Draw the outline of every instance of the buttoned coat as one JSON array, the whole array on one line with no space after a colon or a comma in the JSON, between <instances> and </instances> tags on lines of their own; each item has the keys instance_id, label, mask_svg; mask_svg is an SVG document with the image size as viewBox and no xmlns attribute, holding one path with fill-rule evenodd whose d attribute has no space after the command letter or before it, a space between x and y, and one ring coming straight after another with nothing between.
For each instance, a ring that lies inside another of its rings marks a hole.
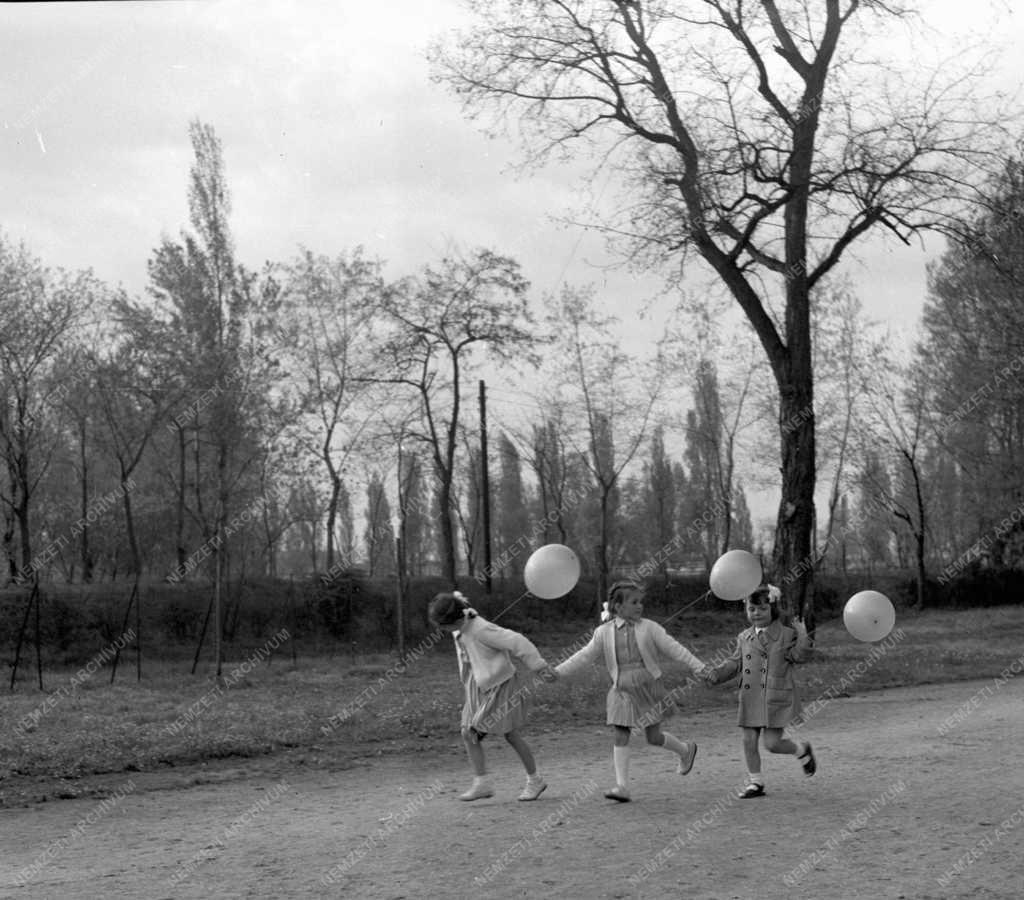
<instances>
[{"instance_id":1,"label":"buttoned coat","mask_svg":"<svg viewBox=\"0 0 1024 900\"><path fill-rule=\"evenodd\" d=\"M715 668L711 681L721 683L738 675L740 679L738 690L739 709L738 724L744 727L785 728L800 713L800 699L792 669L793 665L804 660L807 649L806 636L776 620L764 629L763 638L758 636L753 626L738 634L736 650L730 658Z\"/></svg>"}]
</instances>

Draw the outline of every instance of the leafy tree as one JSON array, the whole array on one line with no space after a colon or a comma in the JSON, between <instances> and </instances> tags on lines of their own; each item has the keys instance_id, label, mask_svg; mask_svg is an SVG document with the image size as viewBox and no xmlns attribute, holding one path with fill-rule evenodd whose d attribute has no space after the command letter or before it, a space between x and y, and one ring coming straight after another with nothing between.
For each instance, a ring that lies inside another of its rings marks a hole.
<instances>
[{"instance_id":1,"label":"leafy tree","mask_svg":"<svg viewBox=\"0 0 1024 900\"><path fill-rule=\"evenodd\" d=\"M170 411L174 464L165 466L165 476L175 491L178 572L189 570L187 544L195 541L215 547L215 569L227 571L230 561L226 524L249 510L259 497L258 472L267 449L260 428L268 423L277 363L270 341L280 306L280 287L269 267L257 274L236 263L228 221L231 209L220 142L211 126L194 120L189 126L194 158L189 177L188 195L192 233L183 233L180 244L165 238L149 262L150 293L155 301L154 326L158 324L165 339L163 366L175 373L175 386L181 398L180 407Z\"/></svg>"},{"instance_id":2,"label":"leafy tree","mask_svg":"<svg viewBox=\"0 0 1024 900\"><path fill-rule=\"evenodd\" d=\"M648 539L647 554L658 554L660 572L665 576L671 556L658 552L674 542L676 537L675 519L678 501L675 469L665 450L664 427L659 425L654 428L651 439L649 460L645 464L645 507Z\"/></svg>"},{"instance_id":3,"label":"leafy tree","mask_svg":"<svg viewBox=\"0 0 1024 900\"><path fill-rule=\"evenodd\" d=\"M497 548L509 548L515 546L519 540L531 535L529 508L522 473L522 459L518 449L507 433L502 432L499 437L497 450L498 464L497 489L495 493L494 534ZM500 573L504 578L508 565L500 567Z\"/></svg>"},{"instance_id":4,"label":"leafy tree","mask_svg":"<svg viewBox=\"0 0 1024 900\"><path fill-rule=\"evenodd\" d=\"M374 472L367 487L366 527L364 541L366 549L368 572L370 576L385 574L394 571L395 553L394 532L391 520L391 511L383 480L378 472Z\"/></svg>"},{"instance_id":5,"label":"leafy tree","mask_svg":"<svg viewBox=\"0 0 1024 900\"><path fill-rule=\"evenodd\" d=\"M976 243L970 247L951 244L938 263L930 268L918 361L927 378L932 432L954 465L959 505L954 520L961 531L953 540L956 556L983 534L994 536L993 557L1008 565L1014 561L1006 552L1021 543L1024 527L1018 518L1009 530L997 527L1003 518L1024 501L1024 339L1024 314L1019 299L1024 275L1024 161L1014 157L994 183L992 207L975 220Z\"/></svg>"}]
</instances>

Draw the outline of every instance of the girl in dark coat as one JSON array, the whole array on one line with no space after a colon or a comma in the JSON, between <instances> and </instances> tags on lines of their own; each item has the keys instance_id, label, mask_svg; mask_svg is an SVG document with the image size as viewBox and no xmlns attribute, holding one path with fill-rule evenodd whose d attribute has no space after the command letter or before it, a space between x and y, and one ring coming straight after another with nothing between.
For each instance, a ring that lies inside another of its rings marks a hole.
<instances>
[{"instance_id":1,"label":"girl in dark coat","mask_svg":"<svg viewBox=\"0 0 1024 900\"><path fill-rule=\"evenodd\" d=\"M743 743L749 781L738 797L747 799L766 795L758 746L762 733L765 748L770 752L797 756L806 775L811 776L816 772L816 761L810 743L805 741L798 744L784 736L784 729L800 713L800 701L792 670L793 665L804 660L808 644L806 630L801 620L794 620L792 627L783 625L779 618L777 602L781 593L775 586L761 585L745 600L745 609L751 627L738 634L736 652L714 670L708 681L719 684L739 674L740 684L738 689L739 709L738 724L743 730Z\"/></svg>"}]
</instances>

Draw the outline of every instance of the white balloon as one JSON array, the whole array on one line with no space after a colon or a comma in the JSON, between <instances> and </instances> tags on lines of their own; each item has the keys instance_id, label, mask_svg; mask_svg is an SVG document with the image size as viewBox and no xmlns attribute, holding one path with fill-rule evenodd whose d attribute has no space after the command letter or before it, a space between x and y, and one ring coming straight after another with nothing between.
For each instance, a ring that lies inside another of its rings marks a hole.
<instances>
[{"instance_id":1,"label":"white balloon","mask_svg":"<svg viewBox=\"0 0 1024 900\"><path fill-rule=\"evenodd\" d=\"M728 551L719 558L712 567L709 580L711 588L715 595L722 599L731 601L740 600L752 593L761 584L762 574L762 567L757 557L745 550L736 549Z\"/></svg>"},{"instance_id":2,"label":"white balloon","mask_svg":"<svg viewBox=\"0 0 1024 900\"><path fill-rule=\"evenodd\" d=\"M866 590L857 593L850 598L845 605L843 613L844 624L851 635L858 640L866 642L881 640L889 634L895 623L895 611L892 603L884 594L873 590Z\"/></svg>"},{"instance_id":3,"label":"white balloon","mask_svg":"<svg viewBox=\"0 0 1024 900\"><path fill-rule=\"evenodd\" d=\"M577 584L581 571L579 559L572 549L562 544L547 544L534 551L528 559L524 569L524 581L528 590L536 596L545 599L553 599L567 594Z\"/></svg>"}]
</instances>

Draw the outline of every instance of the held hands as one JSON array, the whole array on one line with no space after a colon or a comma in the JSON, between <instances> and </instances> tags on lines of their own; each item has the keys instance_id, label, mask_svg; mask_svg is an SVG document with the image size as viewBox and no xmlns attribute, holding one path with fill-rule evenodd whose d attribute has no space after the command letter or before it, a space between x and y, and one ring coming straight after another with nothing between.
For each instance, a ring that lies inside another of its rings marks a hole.
<instances>
[{"instance_id":1,"label":"held hands","mask_svg":"<svg viewBox=\"0 0 1024 900\"><path fill-rule=\"evenodd\" d=\"M698 678L707 685L713 685L716 683L715 672L714 668L706 663L697 673Z\"/></svg>"},{"instance_id":2,"label":"held hands","mask_svg":"<svg viewBox=\"0 0 1024 900\"><path fill-rule=\"evenodd\" d=\"M550 666L547 666L543 669L539 670L540 677L547 683L552 683L557 681L559 677L558 673Z\"/></svg>"}]
</instances>

